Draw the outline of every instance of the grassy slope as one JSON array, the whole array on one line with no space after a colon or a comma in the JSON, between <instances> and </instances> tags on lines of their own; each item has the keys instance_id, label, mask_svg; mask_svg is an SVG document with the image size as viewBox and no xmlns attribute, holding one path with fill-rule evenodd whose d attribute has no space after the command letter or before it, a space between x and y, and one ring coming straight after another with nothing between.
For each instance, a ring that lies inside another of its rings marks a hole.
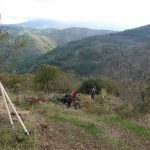
<instances>
[{"instance_id":1,"label":"grassy slope","mask_svg":"<svg viewBox=\"0 0 150 150\"><path fill-rule=\"evenodd\" d=\"M60 105L56 105L51 103L45 104L39 104L32 106L29 105L22 100L21 99L22 103L15 102L18 107L23 110L27 108L30 112L29 115L24 115L23 117L28 128L32 128L32 133L29 138L23 135L25 139L23 143L17 143L13 137L10 128L8 120L7 116L3 116L0 123L1 123L0 129L1 133L0 136L1 140L0 145L0 149L14 149L18 148L27 149L30 147L32 149L46 149L51 148L60 150L64 149L88 149L121 150L119 149L126 150L132 149L136 150L141 149L146 150L149 146L150 130L148 127L144 127L130 121L120 119L120 118L114 115L103 115L99 116L90 114L88 114L84 111L80 110L67 109ZM18 130L18 134L24 133L20 130ZM15 121L15 125L17 124Z\"/></svg>"}]
</instances>

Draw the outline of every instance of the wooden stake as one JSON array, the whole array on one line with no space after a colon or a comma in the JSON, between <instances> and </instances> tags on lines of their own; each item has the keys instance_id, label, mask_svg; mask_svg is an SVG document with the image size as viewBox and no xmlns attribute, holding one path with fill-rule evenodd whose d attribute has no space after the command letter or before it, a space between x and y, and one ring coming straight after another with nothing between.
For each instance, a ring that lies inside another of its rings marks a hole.
<instances>
[{"instance_id":1,"label":"wooden stake","mask_svg":"<svg viewBox=\"0 0 150 150\"><path fill-rule=\"evenodd\" d=\"M5 95L12 108L16 115L18 119L26 134L29 135L29 133L25 126L18 113L15 108L8 95L3 86L1 82L0 83L2 94L4 92Z\"/></svg>"},{"instance_id":2,"label":"wooden stake","mask_svg":"<svg viewBox=\"0 0 150 150\"><path fill-rule=\"evenodd\" d=\"M2 85L0 83L0 87L2 95L5 105L5 107L6 107L9 118L12 128L13 126L13 131L15 129L14 126L14 124L10 113L9 108L7 103L6 98L4 94L4 92L2 88Z\"/></svg>"}]
</instances>

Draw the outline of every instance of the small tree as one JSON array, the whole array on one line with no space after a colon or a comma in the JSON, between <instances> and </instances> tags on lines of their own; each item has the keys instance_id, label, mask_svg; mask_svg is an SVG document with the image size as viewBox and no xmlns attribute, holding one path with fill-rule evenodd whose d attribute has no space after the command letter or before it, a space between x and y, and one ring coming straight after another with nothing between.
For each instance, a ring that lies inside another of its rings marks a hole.
<instances>
[{"instance_id":1,"label":"small tree","mask_svg":"<svg viewBox=\"0 0 150 150\"><path fill-rule=\"evenodd\" d=\"M106 74L110 77L114 79L119 80L120 83L122 83L122 90L121 94L124 98L125 99L127 98L131 100L136 100L145 101L146 81L147 83L146 79L149 77L150 73L150 53L149 49L144 49L144 48L135 53L135 51L134 49L125 54L122 54L118 57L115 60L116 63L112 63L112 66L108 70Z\"/></svg>"},{"instance_id":2,"label":"small tree","mask_svg":"<svg viewBox=\"0 0 150 150\"><path fill-rule=\"evenodd\" d=\"M69 90L77 89L79 88L80 82L78 79L76 74L75 73L71 71L72 72L62 73L62 75L54 82L55 88L56 89L62 92L71 91Z\"/></svg>"},{"instance_id":3,"label":"small tree","mask_svg":"<svg viewBox=\"0 0 150 150\"><path fill-rule=\"evenodd\" d=\"M59 68L44 64L41 64L37 69L35 73L34 83L36 84L36 88L41 89L46 91L50 90L50 85L52 84L52 80L53 81L62 74L62 72Z\"/></svg>"}]
</instances>

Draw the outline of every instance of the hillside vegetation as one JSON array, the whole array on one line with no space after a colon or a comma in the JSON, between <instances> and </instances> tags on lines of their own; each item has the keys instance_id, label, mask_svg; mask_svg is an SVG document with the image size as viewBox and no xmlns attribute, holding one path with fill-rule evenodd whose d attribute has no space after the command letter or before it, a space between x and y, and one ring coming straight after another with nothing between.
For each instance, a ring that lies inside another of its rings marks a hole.
<instances>
[{"instance_id":1,"label":"hillside vegetation","mask_svg":"<svg viewBox=\"0 0 150 150\"><path fill-rule=\"evenodd\" d=\"M148 99L146 96L149 90L150 66L150 25L145 26L134 29L128 30L121 32L104 35L98 36L89 37L82 40L71 42L62 46L58 46L57 48L52 51L47 53L40 57L35 61L34 66L38 65L42 63L45 64L49 64L54 66L58 66L64 70L64 71L73 70L79 75L89 78L101 76L105 76L118 81L121 85L120 92L125 94L120 94L125 98L123 99L127 99L130 97L131 100L140 100L144 101L144 99Z\"/></svg>"},{"instance_id":2,"label":"hillside vegetation","mask_svg":"<svg viewBox=\"0 0 150 150\"><path fill-rule=\"evenodd\" d=\"M77 40L82 39L86 37L93 36L93 35L106 34L112 32L112 31L86 29L78 28L72 28L63 30L53 29L43 29L27 28L19 26L10 26L6 27L1 27L0 31L4 31L9 33L9 39L8 39L4 42L0 44L0 61L3 63L0 65L4 66L0 68L0 70L6 71L24 71L24 68L29 68L25 66L31 65L35 58L36 58L55 48L59 45L62 45L67 43L68 42Z\"/></svg>"},{"instance_id":3,"label":"hillside vegetation","mask_svg":"<svg viewBox=\"0 0 150 150\"><path fill-rule=\"evenodd\" d=\"M63 46L60 46L53 50L53 51L46 54L39 59L38 59L36 63L45 63L54 65L59 66L65 70L73 69L74 70L78 73L82 75L92 75L105 74L111 71L112 67L115 71L119 72L118 71L123 64L127 64L131 59L133 63L140 66L141 62L142 64L148 60L149 63L149 58L145 58L150 55L150 42L149 44L150 38L149 34L150 30L150 25L142 27L135 29L129 30L122 32L106 35L100 36L96 36L77 41L78 42L71 42ZM142 56L143 58L140 57Z\"/></svg>"}]
</instances>

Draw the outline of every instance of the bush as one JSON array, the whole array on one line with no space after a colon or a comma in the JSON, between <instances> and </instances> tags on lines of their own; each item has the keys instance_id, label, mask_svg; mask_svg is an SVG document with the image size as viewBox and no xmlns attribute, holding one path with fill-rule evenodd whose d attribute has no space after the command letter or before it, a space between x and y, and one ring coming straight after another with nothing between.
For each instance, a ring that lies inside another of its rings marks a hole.
<instances>
[{"instance_id":1,"label":"bush","mask_svg":"<svg viewBox=\"0 0 150 150\"><path fill-rule=\"evenodd\" d=\"M111 110L109 107L107 110L106 104L107 106L107 101L103 100L100 95L97 95L94 101L90 99L90 96L86 95L84 95L80 94L80 98L79 96L81 102L83 105L84 111L86 111L88 113L100 115L101 114L108 114Z\"/></svg>"},{"instance_id":2,"label":"bush","mask_svg":"<svg viewBox=\"0 0 150 150\"><path fill-rule=\"evenodd\" d=\"M51 99L52 102L55 103L59 103L59 102L61 98L60 96L56 95L54 95Z\"/></svg>"},{"instance_id":3,"label":"bush","mask_svg":"<svg viewBox=\"0 0 150 150\"><path fill-rule=\"evenodd\" d=\"M100 92L102 87L101 86L96 80L97 79L91 79L84 81L79 89L79 92L87 94L91 93L91 90L95 85L97 89L97 94Z\"/></svg>"},{"instance_id":4,"label":"bush","mask_svg":"<svg viewBox=\"0 0 150 150\"><path fill-rule=\"evenodd\" d=\"M118 85L116 84L117 83L105 77L99 77L101 78L97 78L89 79L87 80L82 83L79 89L80 92L83 93L89 94L91 91L92 87L96 86L97 90L97 94L98 94L100 93L102 89L106 89L106 91L110 94L112 94L117 95L118 91Z\"/></svg>"},{"instance_id":5,"label":"bush","mask_svg":"<svg viewBox=\"0 0 150 150\"><path fill-rule=\"evenodd\" d=\"M139 113L150 113L150 108L149 110L150 106L150 102L149 101L145 101L143 102L139 102L134 104L134 109Z\"/></svg>"},{"instance_id":6,"label":"bush","mask_svg":"<svg viewBox=\"0 0 150 150\"><path fill-rule=\"evenodd\" d=\"M134 108L132 104L128 102L125 102L123 103L119 106L116 108L116 111L118 115L122 118L125 118L130 117L134 115Z\"/></svg>"},{"instance_id":7,"label":"bush","mask_svg":"<svg viewBox=\"0 0 150 150\"><path fill-rule=\"evenodd\" d=\"M117 114L122 118L129 118L134 117L132 118L136 117L139 117L141 113L142 114L145 114L150 112L150 103L146 102L124 102L124 103L117 107L116 110Z\"/></svg>"},{"instance_id":8,"label":"bush","mask_svg":"<svg viewBox=\"0 0 150 150\"><path fill-rule=\"evenodd\" d=\"M107 93L112 94L116 96L118 96L119 86L118 82L104 76L98 78L95 80L99 83L97 84L100 84L103 89L106 89Z\"/></svg>"}]
</instances>

